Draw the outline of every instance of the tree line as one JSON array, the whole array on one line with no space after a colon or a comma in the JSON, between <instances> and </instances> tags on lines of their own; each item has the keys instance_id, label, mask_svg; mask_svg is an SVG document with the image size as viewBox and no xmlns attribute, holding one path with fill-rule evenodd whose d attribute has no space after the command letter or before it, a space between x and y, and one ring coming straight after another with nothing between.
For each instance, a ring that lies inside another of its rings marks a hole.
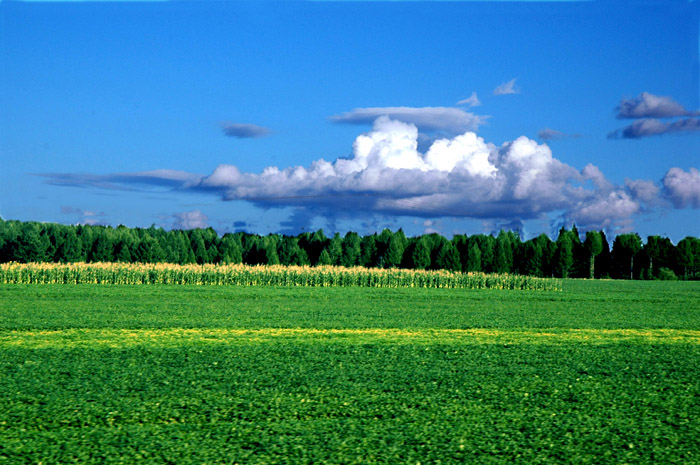
<instances>
[{"instance_id":1,"label":"tree line","mask_svg":"<svg viewBox=\"0 0 700 465\"><path fill-rule=\"evenodd\" d=\"M387 229L378 234L362 236L354 232L327 237L322 230L291 236L272 234L264 236L242 232L230 233L220 236L212 228L168 231L156 227L138 228L81 225L73 226L50 223L7 221L0 219L0 262L112 262L155 263L162 262L182 264L230 263L299 265L330 265L417 269L445 269L453 271L518 274L542 277L639 279L700 279L700 239L688 236L675 245L667 238L650 235L645 243L637 233L616 235L611 247L603 231L589 231L581 235L575 225L569 230L562 228L554 241L544 234L523 242L516 232L502 231L497 235L456 235L450 240L436 233L408 238L401 229L395 232Z\"/></svg>"}]
</instances>

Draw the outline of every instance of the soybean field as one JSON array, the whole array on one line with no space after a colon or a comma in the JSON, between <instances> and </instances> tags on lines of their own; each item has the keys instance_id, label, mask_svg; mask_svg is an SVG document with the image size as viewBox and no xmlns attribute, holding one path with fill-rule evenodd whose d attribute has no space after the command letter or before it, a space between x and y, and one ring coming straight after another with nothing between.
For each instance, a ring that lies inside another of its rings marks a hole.
<instances>
[{"instance_id":1,"label":"soybean field","mask_svg":"<svg viewBox=\"0 0 700 465\"><path fill-rule=\"evenodd\" d=\"M700 282L563 281L550 290L419 288L61 284L0 284L0 463L252 463L375 463L398 464L458 463L515 464L700 463Z\"/></svg>"}]
</instances>

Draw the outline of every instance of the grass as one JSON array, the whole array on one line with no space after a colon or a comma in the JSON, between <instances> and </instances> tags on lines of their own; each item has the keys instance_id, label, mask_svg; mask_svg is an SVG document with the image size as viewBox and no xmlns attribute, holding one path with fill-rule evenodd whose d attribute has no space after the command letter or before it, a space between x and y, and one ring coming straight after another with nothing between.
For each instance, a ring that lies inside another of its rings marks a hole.
<instances>
[{"instance_id":1,"label":"grass","mask_svg":"<svg viewBox=\"0 0 700 465\"><path fill-rule=\"evenodd\" d=\"M564 281L564 292L478 291L431 289L284 288L54 285L0 285L0 415L0 463L402 463L571 464L642 463L700 463L700 289L698 283Z\"/></svg>"},{"instance_id":2,"label":"grass","mask_svg":"<svg viewBox=\"0 0 700 465\"><path fill-rule=\"evenodd\" d=\"M0 285L0 330L88 328L231 328L235 329L286 328L339 329L386 328L410 329L521 328L563 328L638 329L655 328L700 329L700 282L672 282L571 281L564 281L564 292L548 291L527 292L517 291L440 289L307 288L216 286L40 285Z\"/></svg>"}]
</instances>

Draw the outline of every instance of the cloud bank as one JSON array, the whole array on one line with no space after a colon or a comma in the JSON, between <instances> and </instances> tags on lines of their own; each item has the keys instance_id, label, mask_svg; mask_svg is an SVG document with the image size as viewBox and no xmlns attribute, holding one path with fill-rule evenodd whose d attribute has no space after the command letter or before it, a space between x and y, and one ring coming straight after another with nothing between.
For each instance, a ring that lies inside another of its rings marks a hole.
<instances>
[{"instance_id":1,"label":"cloud bank","mask_svg":"<svg viewBox=\"0 0 700 465\"><path fill-rule=\"evenodd\" d=\"M637 98L631 99L622 99L617 109L617 118L623 119L630 118L663 118L698 115L698 112L691 112L687 110L681 105L668 96L659 96L646 92L642 92Z\"/></svg>"},{"instance_id":2,"label":"cloud bank","mask_svg":"<svg viewBox=\"0 0 700 465\"><path fill-rule=\"evenodd\" d=\"M685 133L700 132L700 118L686 118L677 120L673 122L663 122L657 119L640 119L625 127L608 134L608 138L613 139L637 139L650 136L677 133Z\"/></svg>"},{"instance_id":3,"label":"cloud bank","mask_svg":"<svg viewBox=\"0 0 700 465\"><path fill-rule=\"evenodd\" d=\"M91 187L112 190L140 191L147 187L159 186L170 189L175 189L198 182L203 176L183 171L164 169L126 173L116 173L105 175L98 175L86 173L40 173L35 176L44 177L47 184L70 187Z\"/></svg>"},{"instance_id":4,"label":"cloud bank","mask_svg":"<svg viewBox=\"0 0 700 465\"><path fill-rule=\"evenodd\" d=\"M659 96L644 91L635 99L622 99L616 110L618 119L638 119L631 124L608 134L608 139L636 139L664 134L700 132L700 119L692 117L700 115L700 112L691 112L668 96ZM686 117L667 122L662 121L658 118L675 118L677 117Z\"/></svg>"},{"instance_id":5,"label":"cloud bank","mask_svg":"<svg viewBox=\"0 0 700 465\"><path fill-rule=\"evenodd\" d=\"M679 208L700 208L700 175L694 167L688 173L678 168L670 169L663 180L663 190L650 180L627 180L623 186L614 184L595 166L590 164L579 170L556 159L549 147L523 136L498 146L488 142L469 130L457 136L437 139L423 152L418 150L419 133L416 125L381 116L374 122L372 130L356 137L351 156L330 162L320 159L308 166L268 167L259 173L242 172L235 165L221 164L208 176L169 170L103 175L45 174L48 183L89 187L128 189L135 185L168 186L180 192L208 192L228 201L246 201L263 208L295 207L299 214L323 215L331 219L341 214L347 217L361 218L376 214L430 218L449 217L464 217L504 224L518 223L530 219L556 218L569 222L574 221L583 229L629 230L634 216L664 202ZM181 213L176 219L181 225L206 223L206 217L197 211Z\"/></svg>"},{"instance_id":6,"label":"cloud bank","mask_svg":"<svg viewBox=\"0 0 700 465\"><path fill-rule=\"evenodd\" d=\"M270 134L270 129L252 124L238 123L226 123L222 125L222 130L224 134L230 137L241 138L257 138L266 136Z\"/></svg>"},{"instance_id":7,"label":"cloud bank","mask_svg":"<svg viewBox=\"0 0 700 465\"><path fill-rule=\"evenodd\" d=\"M370 108L356 108L351 111L329 117L332 122L340 124L372 125L380 117L386 117L414 125L420 130L426 132L443 132L453 134L459 134L469 131L476 131L480 125L484 123L485 117L476 115L459 108L445 107L372 107Z\"/></svg>"}]
</instances>

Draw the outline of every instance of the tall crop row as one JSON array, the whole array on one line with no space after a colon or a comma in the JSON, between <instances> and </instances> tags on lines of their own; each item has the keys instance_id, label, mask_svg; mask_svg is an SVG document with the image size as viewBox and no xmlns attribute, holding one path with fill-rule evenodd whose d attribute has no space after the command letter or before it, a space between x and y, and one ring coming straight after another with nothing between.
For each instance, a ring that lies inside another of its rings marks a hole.
<instances>
[{"instance_id":1,"label":"tall crop row","mask_svg":"<svg viewBox=\"0 0 700 465\"><path fill-rule=\"evenodd\" d=\"M83 263L61 264L33 263L26 264L6 263L0 265L0 284L129 284L138 285L161 284L198 285L297 286L349 286L385 288L402 288L406 287L425 288L496 289L543 290L560 290L560 284L558 280L516 275L448 272L444 270L429 271L425 270L381 269L356 267L350 268L331 266L293 266L207 265L146 264L100 263L87 264Z\"/></svg>"}]
</instances>

